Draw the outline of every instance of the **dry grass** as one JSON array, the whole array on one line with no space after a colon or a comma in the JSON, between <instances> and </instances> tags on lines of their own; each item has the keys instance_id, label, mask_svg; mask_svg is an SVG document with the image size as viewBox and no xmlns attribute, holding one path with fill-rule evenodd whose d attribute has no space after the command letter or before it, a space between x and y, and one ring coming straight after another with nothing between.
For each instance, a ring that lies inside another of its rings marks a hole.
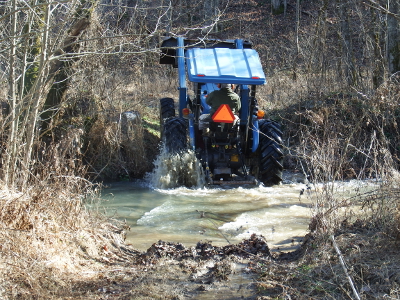
<instances>
[{"instance_id":1,"label":"dry grass","mask_svg":"<svg viewBox=\"0 0 400 300\"><path fill-rule=\"evenodd\" d=\"M304 254L299 260L286 262L282 261L260 261L254 264L257 273L261 276L258 286L260 297L257 299L282 299L286 298L305 299L357 299L356 293L361 299L398 299L400 290L399 280L400 272L397 263L399 256L396 242L381 231L368 227L367 223L360 222L335 233L335 239L346 267L346 272L339 260L339 256L330 239L310 238ZM355 291L351 288L349 277L355 286Z\"/></svg>"},{"instance_id":2,"label":"dry grass","mask_svg":"<svg viewBox=\"0 0 400 300\"><path fill-rule=\"evenodd\" d=\"M293 14L285 18L290 26L284 25L284 19L267 14L255 5L254 18L239 21L243 28L225 32L223 36L236 37L239 31L256 43L268 71L268 85L259 88L259 102L271 118L282 122L287 155L285 168L299 170L307 175L316 194L310 228L313 233L306 240L297 261L254 260L261 277L257 284L259 299L350 299L354 297L329 238L333 233L362 299L400 298L400 285L398 246L400 236L399 181L397 172L400 154L400 141L398 132L400 87L398 76L392 76L375 91L371 89L371 73L375 62L360 60L360 86L350 88L343 80L344 63L338 58L316 64L322 51L311 40L319 38L311 13L301 21L303 60L294 57ZM114 222L86 208L85 204L95 198L96 187L84 178L127 178L140 176L150 168L156 153L158 139L154 134L158 117L158 98L176 96L176 70L163 66L157 66L157 57L148 53L143 56L116 55L83 59L75 67L81 71L73 76L65 105L60 115L57 142L47 147L37 146L35 168L19 172L30 172L30 187L23 193L8 189L4 184L0 185L0 298L11 299L178 299L185 292L187 276L180 277L170 270L183 271L188 265L176 266L176 261L154 266L140 263L141 256L123 243L124 224ZM373 179L380 184L378 189L367 194L358 193L350 198L338 195L334 187L337 180L353 179ZM128 134L123 133L117 117L124 111L139 111L143 121ZM335 29L332 25L323 53L328 59L341 46L335 44ZM358 204L364 214L355 215L349 204ZM362 53L371 54L374 49L364 49ZM0 98L6 99L5 87ZM242 15L234 10L235 18ZM251 28L251 32L244 32L245 27Z\"/></svg>"},{"instance_id":3,"label":"dry grass","mask_svg":"<svg viewBox=\"0 0 400 300\"><path fill-rule=\"evenodd\" d=\"M2 299L50 299L61 293L70 293L72 280L86 280L92 276L91 272L103 267L100 263L107 263L117 256L107 249L114 249L123 243L122 226L118 227L108 220L95 212L87 209L88 201L96 201L96 186L84 179L86 168L82 163L82 155L80 145L82 131L70 129L60 141L38 151L36 164L30 173L30 183L27 189L22 192L11 190L1 182L0 189L0 246L0 277L2 282L0 291Z\"/></svg>"},{"instance_id":4,"label":"dry grass","mask_svg":"<svg viewBox=\"0 0 400 300\"><path fill-rule=\"evenodd\" d=\"M307 171L313 183L322 183L322 188L318 192L314 208L314 220L318 226L312 226L313 233L305 242L299 259L288 263L282 260L252 260L257 265L254 269L262 275L256 286L258 290L253 293L260 299L292 297L299 299L344 299L352 297L352 292L343 275L343 270L328 238L333 233L345 258L353 267L349 272L364 300L386 294L393 298L399 297L397 259L397 252L399 232L398 181L387 145L393 143L384 135L367 135L372 132L369 127L351 126L342 116L359 113L355 108L360 104L357 100L345 102L340 94L321 102L308 100L304 103L317 105L296 110L299 114L292 116L293 127L285 123L290 134L297 133L301 138L298 147L290 147L293 167ZM69 130L59 143L40 153L40 159L31 178L35 184L23 194L2 188L0 218L2 230L1 239L1 257L2 297L12 299L102 299L107 295L111 299L128 299L134 297L141 299L177 299L184 293L183 285L189 281L186 264L169 261L163 266L156 264L152 266L140 263L140 254L124 245L122 227L114 225L100 215L86 209L84 204L92 197L88 191L94 191L96 187L82 177L89 168L82 163L80 148L82 129ZM357 223L353 223L355 214L341 214L340 209L349 207L349 199L336 193L334 181L346 178L344 171L353 166L356 159L358 168L355 177L363 178L367 176L382 183L382 187L373 192L350 199L352 204L364 205L364 212ZM90 129L93 142L98 141L106 153L115 153L118 163L122 134L116 123L98 120ZM351 143L358 149L358 157L350 159L343 147L349 136L355 136ZM386 106L380 106L376 118L377 122ZM341 137L341 129L346 134L346 138ZM175 270L174 276L170 276L171 270Z\"/></svg>"},{"instance_id":5,"label":"dry grass","mask_svg":"<svg viewBox=\"0 0 400 300\"><path fill-rule=\"evenodd\" d=\"M106 235L110 235L110 228L104 223L97 219L84 208L82 196L74 195L67 190L57 188L51 184L44 184L23 194L10 191L3 187L1 191L1 205L2 209L0 218L2 231L0 236L1 250L1 272L3 297L13 299L24 299L45 298L61 289L68 289L69 284L63 280L66 273L79 274L91 259L101 259L104 254L101 250L103 246L107 245L111 242Z\"/></svg>"},{"instance_id":6,"label":"dry grass","mask_svg":"<svg viewBox=\"0 0 400 300\"><path fill-rule=\"evenodd\" d=\"M312 195L313 203L312 210L313 216L310 222L310 234L302 245L300 259L287 262L273 262L261 261L256 264L257 273L261 276L258 286L259 299L358 299L351 287L349 277L354 283L359 299L400 299L400 271L396 262L400 259L398 252L400 223L399 216L399 186L398 159L399 143L397 126L399 119L398 99L400 98L399 77L395 74L385 82L371 96L360 93L304 93L304 89L288 85L301 95L297 102L291 97L287 102L288 106L270 110L270 115L283 123L285 137L284 141L287 153L285 164L287 168L298 170L305 173L310 181L306 195ZM341 180L366 179L370 182L370 190L365 191L362 186L356 185L352 194L342 194L337 191ZM337 242L349 276L345 272L331 241L332 235ZM296 94L288 89L278 93L294 96ZM271 81L283 89L286 83Z\"/></svg>"},{"instance_id":7,"label":"dry grass","mask_svg":"<svg viewBox=\"0 0 400 300\"><path fill-rule=\"evenodd\" d=\"M86 156L90 166L90 172L94 174L91 177L95 180L103 178L113 180L127 178L137 178L143 175L147 171L149 171L149 166L146 162L144 135L144 129L141 123L131 125L127 132L122 129L120 119L113 122L98 119L92 127L86 138L88 139L88 146L86 150Z\"/></svg>"},{"instance_id":8,"label":"dry grass","mask_svg":"<svg viewBox=\"0 0 400 300\"><path fill-rule=\"evenodd\" d=\"M131 55L121 56L113 57L98 57L97 61L92 58L80 61L77 67L83 68L85 71L74 76L67 96L67 100L61 117L62 121L60 127L73 127L80 128L84 131L82 136L83 144L84 160L88 167L89 176L93 180L125 180L143 177L146 172L150 172L158 152L159 134L159 99L166 97L176 97L175 83L176 71L164 66L158 66L155 60L153 66L131 65L132 60L140 60L140 55L135 56ZM138 114L138 120L125 126L123 116L124 112L134 112ZM150 55L152 60L159 56Z\"/></svg>"}]
</instances>

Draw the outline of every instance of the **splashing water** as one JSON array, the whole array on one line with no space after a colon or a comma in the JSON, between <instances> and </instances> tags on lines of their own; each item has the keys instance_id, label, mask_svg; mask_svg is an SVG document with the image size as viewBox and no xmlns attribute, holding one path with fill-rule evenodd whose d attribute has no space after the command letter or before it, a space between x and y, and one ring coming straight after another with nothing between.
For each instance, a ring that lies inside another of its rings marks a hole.
<instances>
[{"instance_id":1,"label":"splashing water","mask_svg":"<svg viewBox=\"0 0 400 300\"><path fill-rule=\"evenodd\" d=\"M148 174L147 180L153 188L168 189L183 186L194 188L200 188L205 186L205 176L201 164L197 158L194 151L190 150L182 150L180 153L169 154L163 145L159 154L154 163L154 169L152 173Z\"/></svg>"}]
</instances>

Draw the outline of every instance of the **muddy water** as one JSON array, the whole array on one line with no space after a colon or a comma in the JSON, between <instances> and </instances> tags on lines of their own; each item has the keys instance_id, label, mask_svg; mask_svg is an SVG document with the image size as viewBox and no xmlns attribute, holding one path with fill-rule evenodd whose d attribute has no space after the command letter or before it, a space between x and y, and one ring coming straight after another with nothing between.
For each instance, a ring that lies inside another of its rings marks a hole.
<instances>
[{"instance_id":1,"label":"muddy water","mask_svg":"<svg viewBox=\"0 0 400 300\"><path fill-rule=\"evenodd\" d=\"M274 249L285 250L294 249L307 232L312 209L312 189L307 191L307 185L300 183L294 183L287 179L284 184L272 187L256 186L240 187L224 186L213 188L186 188L182 187L166 189L153 188L145 181L112 183L104 190L102 198L106 200L103 204L109 214L126 221L131 227L126 240L139 250L146 250L155 242L159 240L175 242L179 242L187 246L195 245L199 241L212 241L213 245L219 246L238 242L254 233L261 234L265 237L270 247ZM337 189L347 193L355 190L359 183L348 182L337 185ZM299 195L304 188L303 196Z\"/></svg>"},{"instance_id":2,"label":"muddy water","mask_svg":"<svg viewBox=\"0 0 400 300\"><path fill-rule=\"evenodd\" d=\"M195 245L199 240L210 241L217 246L238 242L254 233L262 234L269 243L277 246L290 244L298 242L306 232L310 216L309 204L306 198L299 200L300 191L305 187L301 184L285 184L274 187L230 187L206 188L190 189L181 187L170 189L151 189L146 182L112 183L104 192L103 199L108 200L104 204L107 208L109 214L114 214L121 219L125 219L132 229L127 236L128 241L140 250L145 250L158 240L179 242L187 246Z\"/></svg>"},{"instance_id":3,"label":"muddy water","mask_svg":"<svg viewBox=\"0 0 400 300\"><path fill-rule=\"evenodd\" d=\"M203 176L193 155L189 154L170 159L161 155L155 163L156 167L154 171L146 180L134 182L124 182L108 184L107 188L103 191L104 206L108 214L126 221L131 228L127 235L127 241L137 249L145 251L154 243L160 240L181 243L187 246L193 246L199 241L211 241L214 246L221 246L230 243L237 243L254 233L264 235L271 249L283 251L295 249L308 230L316 193L313 192L319 186L297 183L303 181L294 173L285 173L283 184L272 187L256 186L230 186L204 187ZM359 190L360 182L335 183L335 193L350 196ZM178 180L182 180L193 188L179 187Z\"/></svg>"}]
</instances>

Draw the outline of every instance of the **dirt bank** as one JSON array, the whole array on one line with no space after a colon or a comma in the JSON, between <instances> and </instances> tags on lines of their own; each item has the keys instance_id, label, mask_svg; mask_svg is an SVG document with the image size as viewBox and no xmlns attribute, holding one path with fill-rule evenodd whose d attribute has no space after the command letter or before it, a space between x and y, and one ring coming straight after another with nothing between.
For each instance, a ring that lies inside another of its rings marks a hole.
<instances>
[{"instance_id":1,"label":"dirt bank","mask_svg":"<svg viewBox=\"0 0 400 300\"><path fill-rule=\"evenodd\" d=\"M360 299L399 299L400 269L398 262L400 258L398 241L376 228L370 228L370 224L359 222L351 225L343 224L341 231L335 234L334 241L338 245L339 253L333 246L332 239L328 236L308 234L296 251L286 253L271 252L266 241L261 237L255 235L239 244L215 247L208 243L199 242L196 247L186 248L180 244L160 241L152 245L147 251L142 253L133 249L129 246L123 245L104 250L104 259L95 263L98 269L85 278L65 276L62 280L70 283L70 288L66 289L54 296L58 299L357 299L356 292ZM339 255L343 258L346 270L340 262ZM351 280L355 287L354 292L350 285Z\"/></svg>"}]
</instances>

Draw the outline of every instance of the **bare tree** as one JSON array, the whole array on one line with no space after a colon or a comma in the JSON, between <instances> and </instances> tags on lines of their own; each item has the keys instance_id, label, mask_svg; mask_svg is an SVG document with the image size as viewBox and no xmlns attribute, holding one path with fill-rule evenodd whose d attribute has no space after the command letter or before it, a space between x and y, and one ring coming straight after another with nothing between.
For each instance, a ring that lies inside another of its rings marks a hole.
<instances>
[{"instance_id":1,"label":"bare tree","mask_svg":"<svg viewBox=\"0 0 400 300\"><path fill-rule=\"evenodd\" d=\"M77 4L67 1L55 1L49 2L41 0L34 0L22 2L13 1L5 7L6 13L0 20L5 29L2 33L0 39L10 41L0 47L0 53L8 53L8 63L4 71L8 76L9 89L8 96L8 101L10 105L10 113L2 126L8 133L6 146L1 153L4 158L3 177L7 185L11 187L18 186L22 189L26 184L28 179L31 175L32 157L32 152L38 136L39 117L51 89L54 84L53 79L61 70L60 62L71 61L75 58L68 57L67 47L71 47L75 41L67 36L74 37L74 32L68 29L68 19L81 9L86 9L90 12L90 7L83 7L81 3Z\"/></svg>"},{"instance_id":2,"label":"bare tree","mask_svg":"<svg viewBox=\"0 0 400 300\"><path fill-rule=\"evenodd\" d=\"M43 137L57 126L58 116L66 102L66 97L70 82L76 75L85 80L89 78L84 66L78 68L79 61L103 67L127 58L142 66L154 63L154 55L157 51L160 35L172 30L179 34L214 27L216 18L219 18L219 1L213 1L213 13L208 17L211 23L206 28L202 17L196 26L193 21L193 14L201 15L202 11L197 8L205 2L194 4L189 1L139 1L135 3L129 0L109 1L37 0L17 1L5 1L0 9L5 11L0 18L0 55L6 57L0 70L0 77L7 77L10 113L2 124L4 142L1 151L3 159L2 176L9 186L23 188L27 187L28 179L35 176L34 167L40 157L38 150L42 147ZM122 73L132 67L126 64L115 70L121 74L121 78L125 78ZM48 135L45 142L54 142L62 136ZM112 76L108 74L100 73L101 68L96 74L98 80ZM187 27L181 16L186 15ZM182 9L180 5L185 5L190 11ZM110 78L115 82L116 78Z\"/></svg>"}]
</instances>

